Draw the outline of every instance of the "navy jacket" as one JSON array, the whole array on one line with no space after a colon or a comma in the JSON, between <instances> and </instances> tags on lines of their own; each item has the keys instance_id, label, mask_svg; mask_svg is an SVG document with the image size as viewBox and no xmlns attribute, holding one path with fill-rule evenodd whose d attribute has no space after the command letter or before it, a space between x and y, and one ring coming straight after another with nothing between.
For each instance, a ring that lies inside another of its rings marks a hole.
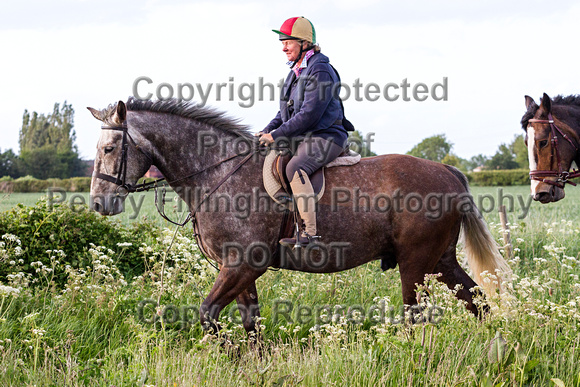
<instances>
[{"instance_id":1,"label":"navy jacket","mask_svg":"<svg viewBox=\"0 0 580 387\"><path fill-rule=\"evenodd\" d=\"M333 139L335 143L341 146L345 145L348 134L342 125L343 113L338 97L340 86L337 74L330 65L328 57L320 53L316 53L308 59L307 66L297 79L295 73L291 70L281 90L280 109L276 116L266 127L262 132L271 133L274 140L281 137L291 138L298 136L303 136L309 133L313 136L321 137L327 139Z\"/></svg>"}]
</instances>

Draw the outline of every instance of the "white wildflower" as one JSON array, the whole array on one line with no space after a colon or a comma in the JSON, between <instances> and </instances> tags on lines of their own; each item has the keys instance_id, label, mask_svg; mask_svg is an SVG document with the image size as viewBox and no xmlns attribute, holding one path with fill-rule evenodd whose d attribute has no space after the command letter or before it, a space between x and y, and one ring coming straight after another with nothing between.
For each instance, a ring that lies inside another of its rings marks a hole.
<instances>
[{"instance_id":1,"label":"white wildflower","mask_svg":"<svg viewBox=\"0 0 580 387\"><path fill-rule=\"evenodd\" d=\"M47 330L41 329L32 329L32 333L37 336L43 336L46 331Z\"/></svg>"},{"instance_id":2,"label":"white wildflower","mask_svg":"<svg viewBox=\"0 0 580 387\"><path fill-rule=\"evenodd\" d=\"M120 247L127 247L132 246L132 243L128 242L121 242L117 243L117 246Z\"/></svg>"},{"instance_id":3,"label":"white wildflower","mask_svg":"<svg viewBox=\"0 0 580 387\"><path fill-rule=\"evenodd\" d=\"M15 297L19 295L20 291L19 289L12 287L8 286L0 285L0 296L11 296L9 295L15 296Z\"/></svg>"}]
</instances>

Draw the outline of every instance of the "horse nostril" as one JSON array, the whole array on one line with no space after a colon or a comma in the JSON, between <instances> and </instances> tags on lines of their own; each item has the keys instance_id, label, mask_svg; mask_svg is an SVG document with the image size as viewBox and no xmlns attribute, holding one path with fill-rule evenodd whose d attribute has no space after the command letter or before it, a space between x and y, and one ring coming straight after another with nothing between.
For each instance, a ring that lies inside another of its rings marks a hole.
<instances>
[{"instance_id":1,"label":"horse nostril","mask_svg":"<svg viewBox=\"0 0 580 387\"><path fill-rule=\"evenodd\" d=\"M104 211L104 207L99 202L95 202L93 203L93 207L92 209L97 212L102 213Z\"/></svg>"},{"instance_id":2,"label":"horse nostril","mask_svg":"<svg viewBox=\"0 0 580 387\"><path fill-rule=\"evenodd\" d=\"M539 201L542 203L550 202L551 196L548 192L539 192L541 193L536 193L533 198L535 199L533 200Z\"/></svg>"}]
</instances>

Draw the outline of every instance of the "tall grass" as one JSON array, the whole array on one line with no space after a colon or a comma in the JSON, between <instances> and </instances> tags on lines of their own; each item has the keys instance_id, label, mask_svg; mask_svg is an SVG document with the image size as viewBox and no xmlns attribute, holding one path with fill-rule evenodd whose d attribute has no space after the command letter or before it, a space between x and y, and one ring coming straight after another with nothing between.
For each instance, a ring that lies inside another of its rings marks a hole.
<instances>
[{"instance_id":1,"label":"tall grass","mask_svg":"<svg viewBox=\"0 0 580 387\"><path fill-rule=\"evenodd\" d=\"M10 386L32 385L167 386L238 385L266 386L327 385L396 386L437 385L494 386L553 385L580 386L580 273L578 236L580 224L575 207L579 193L567 187L569 197L559 203L541 206L534 202L527 217L520 219L516 206L508 215L516 254L509 262L516 276L507 295L490 300L492 312L483 322L475 319L433 275L426 278L421 301L426 308L436 305L440 310L440 318L412 324L389 319L389 306L395 318L402 302L398 269L382 272L377 261L346 272L322 275L285 271L269 271L257 281L262 317L260 351L250 348L234 303L221 313L222 332L240 348L223 348L221 339L206 335L193 315L210 290L217 273L196 250L188 230L181 230L167 255L166 266L161 263L173 236L173 229L165 230L158 240L141 246L146 273L136 278L124 278L116 267L123 244L113 251L91 246L91 262L86 268L69 268L66 287L60 289L52 283L50 270L44 265L29 279L16 276L0 287L0 384ZM3 236L0 251L3 265L18 258L18 236ZM496 240L502 241L496 212L484 213ZM527 197L527 187L510 187L502 192ZM473 195L493 194L497 198L497 188L473 188ZM386 311L386 318L377 323L381 308ZM280 313L280 305L293 308L286 314Z\"/></svg>"}]
</instances>

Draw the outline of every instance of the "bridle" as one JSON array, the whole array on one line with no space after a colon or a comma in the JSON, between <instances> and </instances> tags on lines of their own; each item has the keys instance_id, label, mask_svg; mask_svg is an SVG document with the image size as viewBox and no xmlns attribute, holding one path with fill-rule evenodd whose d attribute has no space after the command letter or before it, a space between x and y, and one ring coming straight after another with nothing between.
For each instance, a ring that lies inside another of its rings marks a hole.
<instances>
[{"instance_id":1,"label":"bridle","mask_svg":"<svg viewBox=\"0 0 580 387\"><path fill-rule=\"evenodd\" d=\"M151 189L157 189L160 182L167 181L164 177L151 181L133 185L127 183L126 179L128 156L129 139L138 150L147 157L153 165L153 160L148 154L144 152L134 140L128 131L126 121L121 126L115 126L103 125L100 129L107 130L123 131L122 145L121 164L116 177L98 172L94 172L93 176L100 179L105 180L117 185L117 196L127 196L129 193L147 191ZM246 156L236 165L216 184L205 194L203 199L198 204L189 214L186 220L181 223L177 223L168 218L160 207L157 202L157 194L155 195L156 201L156 206L161 216L169 222L182 226L192 219L203 203L244 164L256 153L260 151L260 147L253 147L249 151L235 154L183 177L167 182L168 185L173 186L173 184L200 174L210 169L215 168L224 163L241 156Z\"/></svg>"},{"instance_id":2,"label":"bridle","mask_svg":"<svg viewBox=\"0 0 580 387\"><path fill-rule=\"evenodd\" d=\"M151 157L141 149L134 140L128 131L127 123L123 123L122 125L118 126L102 125L100 129L105 130L123 131L121 157L121 163L116 177L98 172L94 172L93 176L100 179L116 184L118 186L116 192L118 196L126 196L130 193L144 191L155 187L161 181L165 180L165 178L156 179L156 180L140 184L132 185L127 183L126 180L128 156L128 148L129 146L128 139L130 139L134 146L152 162Z\"/></svg>"},{"instance_id":3,"label":"bridle","mask_svg":"<svg viewBox=\"0 0 580 387\"><path fill-rule=\"evenodd\" d=\"M182 177L166 183L171 186L175 183L195 176L229 161L241 156L246 156L237 164L216 184L208 191L205 194L196 207L190 210L185 220L181 222L176 222L170 219L165 213L164 209L159 206L158 201L157 188L159 188L159 183L167 179L161 178L152 181L139 184L131 185L126 182L128 155L129 139L138 150L147 157L153 165L153 160L147 153L143 151L130 135L126 122L121 125L117 126L102 125L100 129L107 130L123 131L121 160L121 164L116 177L98 172L94 172L93 177L108 181L117 185L117 196L127 196L129 193L147 191L151 189L155 189L155 205L160 215L166 220L181 227L191 221L193 225L195 240L207 261L219 272L219 268L210 261L203 245L199 232L199 228L196 215L202 204L242 166L255 154L260 151L260 146L253 146L249 151L235 154L219 161L207 167L183 177ZM288 211L285 211L280 230L280 240L283 236L284 226L288 216ZM162 202L165 202L165 191L163 191L163 197Z\"/></svg>"},{"instance_id":4,"label":"bridle","mask_svg":"<svg viewBox=\"0 0 580 387\"><path fill-rule=\"evenodd\" d=\"M569 180L580 176L580 170L574 170L571 172L562 168L562 164L560 154L558 147L558 143L557 132L572 145L577 152L578 148L566 134L555 125L553 116L549 112L547 120L537 119L531 119L527 122L534 123L550 124L551 130L551 136L550 140L552 145L551 150L551 160L555 159L553 158L555 153L558 169L558 171L548 170L534 170L529 172L530 179L556 186L563 189L567 183L576 186L577 184ZM556 180L545 179L548 177L555 177L558 179ZM552 161L549 164L552 165Z\"/></svg>"}]
</instances>

